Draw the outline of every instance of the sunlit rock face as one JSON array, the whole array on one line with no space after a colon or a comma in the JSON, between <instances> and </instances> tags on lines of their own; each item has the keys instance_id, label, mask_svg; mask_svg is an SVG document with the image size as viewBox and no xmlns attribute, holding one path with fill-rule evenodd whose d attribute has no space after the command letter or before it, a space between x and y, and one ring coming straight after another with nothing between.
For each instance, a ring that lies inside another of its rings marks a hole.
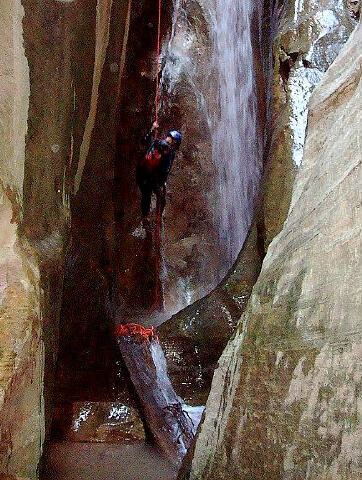
<instances>
[{"instance_id":1,"label":"sunlit rock face","mask_svg":"<svg viewBox=\"0 0 362 480\"><path fill-rule=\"evenodd\" d=\"M347 1L322 1L306 0L304 1L286 2L282 12L280 29L274 47L273 122L273 131L270 151L264 179L265 243L267 247L275 235L281 230L288 211L295 174L302 161L309 100L311 94L320 81L324 73L335 58L356 24L359 6Z\"/></svg>"},{"instance_id":2,"label":"sunlit rock face","mask_svg":"<svg viewBox=\"0 0 362 480\"><path fill-rule=\"evenodd\" d=\"M43 385L44 373L50 382L54 366L62 284L62 266L69 222L69 211L65 186L65 168L69 160L70 138L66 114L70 104L66 94L59 100L57 93L61 85L66 91L69 80L64 43L60 41L60 22L57 7L53 5L43 12L34 2L28 10L28 4L23 8L20 2L4 2L1 7L2 31L0 35L1 53L0 70L0 174L1 182L0 269L1 273L0 322L0 476L12 475L32 479L36 477L45 429L44 406L49 406L49 389ZM51 32L41 27L52 25ZM52 48L52 55L47 54Z\"/></svg>"},{"instance_id":3,"label":"sunlit rock face","mask_svg":"<svg viewBox=\"0 0 362 480\"><path fill-rule=\"evenodd\" d=\"M302 478L348 480L357 480L361 474L361 326L361 162L362 154L360 136L362 88L361 71L361 51L362 29L360 24L311 97L306 142L302 165L297 175L289 214L283 229L270 246L245 314L241 318L236 335L229 343L219 362L206 408L206 417L197 441L191 472L186 478L222 480L260 478L289 480Z\"/></svg>"}]
</instances>

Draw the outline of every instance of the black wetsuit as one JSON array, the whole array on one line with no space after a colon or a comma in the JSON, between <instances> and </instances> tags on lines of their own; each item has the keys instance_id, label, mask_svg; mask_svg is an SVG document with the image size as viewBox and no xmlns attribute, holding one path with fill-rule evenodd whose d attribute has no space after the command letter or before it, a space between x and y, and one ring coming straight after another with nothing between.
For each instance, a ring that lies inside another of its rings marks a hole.
<instances>
[{"instance_id":1,"label":"black wetsuit","mask_svg":"<svg viewBox=\"0 0 362 480\"><path fill-rule=\"evenodd\" d=\"M147 152L145 156L139 163L136 170L136 179L142 195L141 206L143 216L148 216L150 209L152 193L155 193L159 198L161 202L161 211L163 211L166 203L166 190L165 183L172 166L175 154L174 149L167 143L165 139L154 139L152 130L142 139L142 144L147 147Z\"/></svg>"}]
</instances>

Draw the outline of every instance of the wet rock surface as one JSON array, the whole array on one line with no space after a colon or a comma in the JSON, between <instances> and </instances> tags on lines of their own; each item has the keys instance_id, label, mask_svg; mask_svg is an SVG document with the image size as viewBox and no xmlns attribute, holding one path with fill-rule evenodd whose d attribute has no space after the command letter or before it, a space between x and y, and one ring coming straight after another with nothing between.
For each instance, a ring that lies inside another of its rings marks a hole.
<instances>
[{"instance_id":1,"label":"wet rock surface","mask_svg":"<svg viewBox=\"0 0 362 480\"><path fill-rule=\"evenodd\" d=\"M44 478L46 480L91 480L139 480L143 480L146 475L147 480L171 480L176 479L177 471L161 457L157 451L151 447L142 445L136 445L122 446L109 444L105 445L101 444L74 443L56 443L51 445L51 462L47 467Z\"/></svg>"},{"instance_id":2,"label":"wet rock surface","mask_svg":"<svg viewBox=\"0 0 362 480\"><path fill-rule=\"evenodd\" d=\"M161 61L160 135L170 127L180 129L183 134L182 146L176 157L167 185L168 193L164 221L161 274L163 289L164 319L211 291L217 285L234 263L251 225L254 203L259 188L262 166L263 133L265 112L265 74L261 59L263 54L260 41L262 2L239 4L228 14L222 27L216 28L215 16L219 15L223 8L219 2L176 2L173 12L169 3L164 4L163 43ZM130 37L135 38L141 32L142 37L129 46L130 61L126 64L125 77L126 89L121 101L122 119L119 128L119 142L115 170L115 196L118 206L116 214L119 251L116 267L117 285L116 316L121 321L127 321L136 304L148 310L154 299L155 240L153 235L155 215L151 214L151 233L142 232L138 191L134 176L136 163L145 151L139 147L140 139L150 126L154 113L155 54L152 41L154 37L154 11L141 1L131 23ZM245 23L240 31L234 28L238 13ZM239 52L236 48L238 34L244 46ZM234 131L224 135L228 124ZM255 62L260 67L258 73L253 68ZM256 140L252 144L246 140L249 136ZM261 89L253 88L257 82ZM235 213L239 206L242 213Z\"/></svg>"},{"instance_id":3,"label":"wet rock surface","mask_svg":"<svg viewBox=\"0 0 362 480\"><path fill-rule=\"evenodd\" d=\"M142 421L136 409L118 401L114 402L75 402L67 406L71 411L71 421L69 427L64 423L65 417L66 409L59 406L54 412L53 425L53 432L52 439L58 441L85 442L117 443L122 444L145 441L145 433Z\"/></svg>"},{"instance_id":4,"label":"wet rock surface","mask_svg":"<svg viewBox=\"0 0 362 480\"><path fill-rule=\"evenodd\" d=\"M204 405L206 402L214 370L222 352L233 333L240 317L245 309L253 287L259 274L264 253L262 250L263 240L258 238L258 227L255 221L243 248L236 262L231 271L221 283L207 296L173 316L170 320L161 325L158 330L167 361L168 372L175 389L185 400L193 405Z\"/></svg>"},{"instance_id":5,"label":"wet rock surface","mask_svg":"<svg viewBox=\"0 0 362 480\"><path fill-rule=\"evenodd\" d=\"M361 410L360 406L361 372L361 198L361 148L359 127L361 120L361 52L362 28L360 24L311 97L307 137L302 166L296 180L289 215L282 231L271 244L245 313L241 319L235 336L224 351L215 374L190 472L183 477L193 479L306 478L356 480L361 477Z\"/></svg>"}]
</instances>

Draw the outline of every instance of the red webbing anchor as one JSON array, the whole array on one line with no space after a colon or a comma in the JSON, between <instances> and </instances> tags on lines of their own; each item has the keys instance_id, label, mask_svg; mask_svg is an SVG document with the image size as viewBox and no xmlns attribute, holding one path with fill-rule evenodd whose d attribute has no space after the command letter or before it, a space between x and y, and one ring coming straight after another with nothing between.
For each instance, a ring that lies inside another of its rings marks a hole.
<instances>
[{"instance_id":1,"label":"red webbing anchor","mask_svg":"<svg viewBox=\"0 0 362 480\"><path fill-rule=\"evenodd\" d=\"M126 336L132 336L139 335L149 341L152 339L158 340L156 329L152 326L148 328L136 323L130 323L126 324L120 324L116 326L115 330L115 334L117 337Z\"/></svg>"}]
</instances>

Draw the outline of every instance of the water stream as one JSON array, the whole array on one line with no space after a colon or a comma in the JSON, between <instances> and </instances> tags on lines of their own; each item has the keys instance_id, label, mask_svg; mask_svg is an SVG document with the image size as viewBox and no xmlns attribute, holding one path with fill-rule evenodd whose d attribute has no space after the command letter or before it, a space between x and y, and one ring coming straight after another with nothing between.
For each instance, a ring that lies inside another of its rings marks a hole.
<instances>
[{"instance_id":1,"label":"water stream","mask_svg":"<svg viewBox=\"0 0 362 480\"><path fill-rule=\"evenodd\" d=\"M252 36L252 21L260 20L262 16L262 2L253 0L216 0L209 12L212 27L213 51L212 63L218 73L218 110L211 113L212 117L213 160L218 170L217 188L218 200L215 210L214 221L217 226L221 245L226 249L228 268L233 263L243 244L251 224L256 196L260 186L262 167L263 141L258 124L258 105Z\"/></svg>"},{"instance_id":2,"label":"water stream","mask_svg":"<svg viewBox=\"0 0 362 480\"><path fill-rule=\"evenodd\" d=\"M182 75L186 75L188 83L194 91L197 108L205 113L212 140L212 159L217 171L213 209L213 221L224 257L224 273L231 267L242 247L252 221L256 196L259 192L263 163L264 133L260 126L260 101L255 64L256 52L259 48L264 1L260 0L199 0L200 4L208 21L209 34L212 45L212 55L209 66L209 72L216 72L214 98L210 98L196 77L196 67L191 52L193 45L197 40L193 34L192 29L188 29L187 3L183 0L174 0L174 12L170 40L163 53L165 59L161 87L169 93L174 89Z\"/></svg>"}]
</instances>

